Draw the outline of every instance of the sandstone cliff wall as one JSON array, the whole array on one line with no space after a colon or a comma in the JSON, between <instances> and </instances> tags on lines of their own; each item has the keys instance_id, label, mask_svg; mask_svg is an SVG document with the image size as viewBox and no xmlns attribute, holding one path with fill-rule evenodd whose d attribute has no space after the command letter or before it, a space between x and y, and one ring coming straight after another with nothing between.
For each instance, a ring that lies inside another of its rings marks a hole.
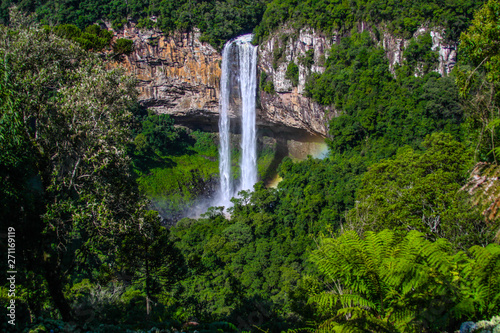
<instances>
[{"instance_id":1,"label":"sandstone cliff wall","mask_svg":"<svg viewBox=\"0 0 500 333\"><path fill-rule=\"evenodd\" d=\"M190 124L198 123L201 128L217 130L213 126L213 119L218 118L219 89L221 55L209 44L200 42L198 32L167 35L155 30L140 30L131 24L116 34L116 38L126 38L134 41L134 51L120 62L113 65L122 66L139 80L140 100L142 104L156 112L171 114L179 123Z\"/></svg>"}]
</instances>

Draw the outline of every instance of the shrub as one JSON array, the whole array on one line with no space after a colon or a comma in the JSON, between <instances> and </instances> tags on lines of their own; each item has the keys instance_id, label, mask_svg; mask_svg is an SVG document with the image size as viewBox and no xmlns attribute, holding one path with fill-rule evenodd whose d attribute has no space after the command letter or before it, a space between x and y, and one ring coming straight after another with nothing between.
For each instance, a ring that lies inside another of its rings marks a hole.
<instances>
[{"instance_id":1,"label":"shrub","mask_svg":"<svg viewBox=\"0 0 500 333\"><path fill-rule=\"evenodd\" d=\"M128 55L129 54L133 51L133 41L128 39L121 38L116 41L113 45L113 51L116 55L120 55L124 54Z\"/></svg>"},{"instance_id":2,"label":"shrub","mask_svg":"<svg viewBox=\"0 0 500 333\"><path fill-rule=\"evenodd\" d=\"M295 87L298 85L299 79L299 69L297 65L292 61L293 62L290 62L288 66L285 74L285 78L290 80L291 81L293 86Z\"/></svg>"}]
</instances>

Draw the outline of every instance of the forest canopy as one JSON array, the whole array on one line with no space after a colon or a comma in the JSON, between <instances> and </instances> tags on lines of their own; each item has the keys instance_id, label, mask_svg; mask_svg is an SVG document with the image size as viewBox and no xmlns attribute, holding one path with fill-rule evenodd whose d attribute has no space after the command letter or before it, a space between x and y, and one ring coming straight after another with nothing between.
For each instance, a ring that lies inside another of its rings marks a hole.
<instances>
[{"instance_id":1,"label":"forest canopy","mask_svg":"<svg viewBox=\"0 0 500 333\"><path fill-rule=\"evenodd\" d=\"M260 21L266 7L267 0L198 1L194 0L170 0L166 1L142 0L121 1L99 0L71 1L66 2L47 0L49 1L23 1L3 0L0 9L0 19L5 25L8 21L8 8L13 5L17 5L23 11L35 13L42 24L47 24L53 26L63 24L73 24L82 30L89 26L105 21L111 23L114 29L120 29L130 20L137 22L139 27L150 28L154 26L168 33L176 31L192 31L195 27L202 32L202 39L220 50L226 41L241 34L251 32Z\"/></svg>"},{"instance_id":2,"label":"forest canopy","mask_svg":"<svg viewBox=\"0 0 500 333\"><path fill-rule=\"evenodd\" d=\"M65 290L66 285L81 282L80 274L84 272L97 272L96 280L106 281L108 273L98 269L118 262L123 250L119 244L125 239L140 241L148 228L160 228L157 212L148 212L146 199L140 194L130 168L131 162L125 151L130 140L137 94L134 79L123 75L120 71L108 71L97 56L37 25L13 10L11 14L11 27L0 27L3 38L0 42L1 66L1 108L0 137L2 149L0 154L1 206L0 221L14 224L17 236L18 256L17 266L20 272L17 288L20 298L19 323L30 323L30 316L23 317L23 309L35 318L46 311L44 304L50 299L64 321L71 322L75 315L72 299ZM129 255L122 265L133 265L136 255Z\"/></svg>"},{"instance_id":3,"label":"forest canopy","mask_svg":"<svg viewBox=\"0 0 500 333\"><path fill-rule=\"evenodd\" d=\"M260 41L272 31L286 23L299 28L305 26L311 27L329 33L338 32L343 33L347 32L361 22L366 22L370 24L386 25L390 33L409 39L421 24L443 26L446 31L446 35L449 40L457 40L462 31L468 27L475 11L480 7L483 1L410 1L392 0L388 1L368 0L343 1L329 0L322 1L274 0L268 4L261 22L255 31L257 39Z\"/></svg>"},{"instance_id":4,"label":"forest canopy","mask_svg":"<svg viewBox=\"0 0 500 333\"><path fill-rule=\"evenodd\" d=\"M110 22L114 29L119 29L130 20L138 21L139 27L156 27L165 32L182 31L190 31L197 27L202 33L202 39L220 50L226 41L241 34L251 32L255 29L256 39L260 41L272 31L284 24L291 24L297 28L308 26L329 33L336 31L343 33L347 32L359 22L365 22L378 25L385 24L390 32L408 39L422 24L441 26L445 28L446 36L449 40L456 40L470 24L473 14L484 1L448 1L444 3L437 1L418 2L412 1L382 1L378 0L334 1L259 0L204 1L188 0L173 1L135 0L128 1L92 0L62 2L46 0L40 2L29 0L25 1L3 0L0 9L0 18L5 25L8 21L8 8L12 5L18 5L23 11L36 13L43 24L55 25L71 23L83 30L88 26L104 21Z\"/></svg>"}]
</instances>

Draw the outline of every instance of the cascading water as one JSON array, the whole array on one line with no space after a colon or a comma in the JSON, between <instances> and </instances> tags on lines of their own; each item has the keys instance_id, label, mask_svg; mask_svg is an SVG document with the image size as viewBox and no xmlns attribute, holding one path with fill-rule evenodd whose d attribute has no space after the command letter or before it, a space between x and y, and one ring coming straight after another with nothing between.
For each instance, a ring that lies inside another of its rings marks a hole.
<instances>
[{"instance_id":1,"label":"cascading water","mask_svg":"<svg viewBox=\"0 0 500 333\"><path fill-rule=\"evenodd\" d=\"M253 189L253 185L257 182L257 160L256 137L256 75L257 47L251 44L252 35L246 35L240 38L239 52L240 76L240 86L242 105L242 135L241 146L242 150L241 171L241 179L240 190L249 190Z\"/></svg>"},{"instance_id":2,"label":"cascading water","mask_svg":"<svg viewBox=\"0 0 500 333\"><path fill-rule=\"evenodd\" d=\"M242 153L240 190L248 190L252 189L257 180L256 122L256 113L255 109L256 99L256 81L257 47L251 44L252 34L247 34L227 43L222 51L222 71L220 87L220 111L219 128L220 144L219 151L220 191L216 205L228 207L231 205L230 200L234 193L231 172L230 135L230 122L229 115L232 78L236 77L239 81L239 87L241 104L242 126L242 138L241 145ZM233 59L239 59L238 66L234 66ZM231 73L232 68L238 68L238 73Z\"/></svg>"},{"instance_id":3,"label":"cascading water","mask_svg":"<svg viewBox=\"0 0 500 333\"><path fill-rule=\"evenodd\" d=\"M230 203L233 189L231 173L230 132L229 104L230 86L230 60L231 42L225 45L222 54L222 70L220 86L220 98L219 107L220 111L219 126L220 145L219 152L220 191L217 205L228 206Z\"/></svg>"}]
</instances>

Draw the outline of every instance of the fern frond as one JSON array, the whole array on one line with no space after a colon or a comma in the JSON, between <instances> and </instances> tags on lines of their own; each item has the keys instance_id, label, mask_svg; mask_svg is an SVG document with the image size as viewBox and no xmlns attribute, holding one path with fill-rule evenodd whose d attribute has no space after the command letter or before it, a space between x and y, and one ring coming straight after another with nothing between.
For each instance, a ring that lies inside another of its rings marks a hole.
<instances>
[{"instance_id":1,"label":"fern frond","mask_svg":"<svg viewBox=\"0 0 500 333\"><path fill-rule=\"evenodd\" d=\"M346 322L341 324L342 328L342 332L376 332L393 333L402 332L397 329L394 325L385 318L381 319L372 312L366 309L358 308L351 308L347 309L342 309L342 311L351 316Z\"/></svg>"},{"instance_id":2,"label":"fern frond","mask_svg":"<svg viewBox=\"0 0 500 333\"><path fill-rule=\"evenodd\" d=\"M320 324L314 332L317 333L339 333L343 332L342 327L342 325L335 321L335 318L331 318L327 320Z\"/></svg>"},{"instance_id":3,"label":"fern frond","mask_svg":"<svg viewBox=\"0 0 500 333\"><path fill-rule=\"evenodd\" d=\"M290 329L287 330L286 333L300 333L313 332L317 331L313 328L309 328L305 327L307 328Z\"/></svg>"},{"instance_id":4,"label":"fern frond","mask_svg":"<svg viewBox=\"0 0 500 333\"><path fill-rule=\"evenodd\" d=\"M374 302L370 301L363 297L357 294L341 294L343 295L339 295L339 300L340 300L343 307L345 308L354 307L352 306L368 309L375 309L378 307L377 306Z\"/></svg>"},{"instance_id":5,"label":"fern frond","mask_svg":"<svg viewBox=\"0 0 500 333\"><path fill-rule=\"evenodd\" d=\"M313 296L309 298L308 303L315 303L319 305L320 307L332 310L334 309L336 305L340 305L339 295L335 293L329 292L324 292L317 295Z\"/></svg>"},{"instance_id":6,"label":"fern frond","mask_svg":"<svg viewBox=\"0 0 500 333\"><path fill-rule=\"evenodd\" d=\"M341 281L343 286L335 293L324 293L310 299L326 308L332 309L342 306L331 320L341 327L343 332L350 329L374 332L417 332L428 328L429 322L439 320L441 326L445 327L448 315L452 313L459 316L474 313L471 309L480 308L485 315L499 310L500 298L500 246L496 245L486 248L474 247L471 251L476 259L469 258L463 251L455 254L449 241L442 239L432 242L426 239L422 233L415 231L409 232L403 240L397 240L392 231L386 230L378 233L367 232L363 239L354 232L346 232L337 238L324 240L319 248L312 256L320 271L334 282Z\"/></svg>"},{"instance_id":7,"label":"fern frond","mask_svg":"<svg viewBox=\"0 0 500 333\"><path fill-rule=\"evenodd\" d=\"M474 283L476 287L477 302L480 307L481 312L487 317L497 314L500 310L500 246L497 244L491 244L484 248L479 246L475 246L470 249L476 260L473 275L475 279Z\"/></svg>"}]
</instances>

